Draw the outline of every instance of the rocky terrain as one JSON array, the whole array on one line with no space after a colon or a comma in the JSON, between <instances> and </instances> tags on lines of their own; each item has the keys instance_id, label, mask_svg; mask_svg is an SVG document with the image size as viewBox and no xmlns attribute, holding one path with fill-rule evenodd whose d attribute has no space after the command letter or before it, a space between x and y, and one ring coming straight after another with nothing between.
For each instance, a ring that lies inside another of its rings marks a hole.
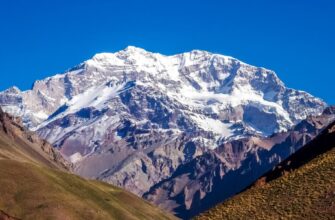
<instances>
[{"instance_id":1,"label":"rocky terrain","mask_svg":"<svg viewBox=\"0 0 335 220\"><path fill-rule=\"evenodd\" d=\"M72 164L63 158L59 151L57 150L51 145L46 141L42 139L36 134L28 130L23 126L20 118L12 116L8 114L3 112L0 107L0 130L1 136L9 142L18 143L17 147L14 143L11 149L2 147L0 151L0 157L11 159L20 158L20 159L24 158L31 162L41 163L51 168L59 169L65 171L71 171L72 167Z\"/></svg>"},{"instance_id":2,"label":"rocky terrain","mask_svg":"<svg viewBox=\"0 0 335 220\"><path fill-rule=\"evenodd\" d=\"M214 202L221 201L239 190L308 141L329 121L326 120L312 125L314 133L291 135L291 128L309 115L320 115L327 105L323 101L305 92L288 88L284 84L273 71L249 65L232 57L196 50L186 53L169 56L153 53L134 47L129 47L124 50L114 53L101 53L62 74L57 75L35 82L31 90L21 91L14 87L0 93L0 104L6 112L22 117L23 123L57 148L66 160L72 163L74 172L85 177L102 180L122 187L186 218L195 214L201 200L211 195ZM215 188L220 185L223 178L228 185L221 197L215 198ZM245 174L240 184L233 184ZM251 170L250 163L258 165ZM234 185L234 189L229 188L229 184Z\"/></svg>"},{"instance_id":3,"label":"rocky terrain","mask_svg":"<svg viewBox=\"0 0 335 220\"><path fill-rule=\"evenodd\" d=\"M255 182L254 186L244 192L198 216L196 219L245 219L251 216L256 219L334 219L335 213L335 208L334 204L335 198L335 190L334 185L335 175L335 122L332 122L313 140L298 150L293 154L272 169Z\"/></svg>"},{"instance_id":4,"label":"rocky terrain","mask_svg":"<svg viewBox=\"0 0 335 220\"><path fill-rule=\"evenodd\" d=\"M275 134L269 137L253 137L236 140L223 144L214 150L208 151L185 164L178 167L171 177L153 186L149 192L144 195L145 198L161 207L175 212L177 216L187 219L196 215L208 209L243 190L268 171L312 140L331 122L335 120L334 107L328 107L321 116L311 116L297 124L294 128L288 131Z\"/></svg>"}]
</instances>

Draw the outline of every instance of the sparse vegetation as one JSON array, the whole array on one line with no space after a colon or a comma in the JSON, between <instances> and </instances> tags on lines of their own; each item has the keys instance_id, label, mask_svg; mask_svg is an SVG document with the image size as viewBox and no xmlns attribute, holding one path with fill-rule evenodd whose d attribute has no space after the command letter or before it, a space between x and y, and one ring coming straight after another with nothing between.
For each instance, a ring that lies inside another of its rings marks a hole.
<instances>
[{"instance_id":1,"label":"sparse vegetation","mask_svg":"<svg viewBox=\"0 0 335 220\"><path fill-rule=\"evenodd\" d=\"M27 220L51 219L68 220L101 219L105 220L110 219L131 219L150 219L154 220L163 219L175 219L172 215L168 214L136 196L121 189L99 181L87 180L67 172L57 167L57 163L53 161L48 161L41 151L18 137L10 137L0 131L0 215L5 217L11 216L15 218Z\"/></svg>"},{"instance_id":2,"label":"sparse vegetation","mask_svg":"<svg viewBox=\"0 0 335 220\"><path fill-rule=\"evenodd\" d=\"M266 184L261 186L256 186L246 191L219 205L195 218L201 220L228 219L319 219L335 219L335 149L332 150L314 159L300 168Z\"/></svg>"},{"instance_id":3,"label":"sparse vegetation","mask_svg":"<svg viewBox=\"0 0 335 220\"><path fill-rule=\"evenodd\" d=\"M89 181L74 175L59 171L27 163L21 163L13 160L1 159L0 164L1 175L0 184L0 209L13 216L21 219L169 219L169 216L137 197L118 188L96 181Z\"/></svg>"}]
</instances>

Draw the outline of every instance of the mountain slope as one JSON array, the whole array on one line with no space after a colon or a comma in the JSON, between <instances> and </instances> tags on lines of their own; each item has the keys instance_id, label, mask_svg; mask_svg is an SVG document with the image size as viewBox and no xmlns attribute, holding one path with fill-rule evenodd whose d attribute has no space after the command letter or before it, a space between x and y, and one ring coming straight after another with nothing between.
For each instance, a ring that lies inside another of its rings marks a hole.
<instances>
[{"instance_id":1,"label":"mountain slope","mask_svg":"<svg viewBox=\"0 0 335 220\"><path fill-rule=\"evenodd\" d=\"M8 159L15 160L21 162L27 162L45 166L51 168L62 170L64 171L71 170L71 165L68 161L64 160L60 153L52 147L49 143L44 140L40 139L35 133L31 132L24 127L21 122L20 118L13 117L3 112L0 107L0 142L1 146L0 151L0 158L4 159Z\"/></svg>"},{"instance_id":2,"label":"mountain slope","mask_svg":"<svg viewBox=\"0 0 335 220\"><path fill-rule=\"evenodd\" d=\"M312 138L327 121L312 125L315 131L298 133L297 143L294 136L287 140L286 131L309 115L320 115L326 106L323 101L305 92L287 88L272 70L250 65L231 57L197 50L185 53L169 56L153 53L134 47L129 47L124 50L114 53L101 53L62 74L58 74L35 82L31 90L22 91L14 87L0 93L0 104L6 111L22 117L24 124L48 141L61 152L65 159L73 164L72 170L80 176L104 181L124 188L138 195L143 196L169 210L178 209L179 213L187 213L191 216L202 208L198 201L211 194L217 203L233 194L227 194L223 197L214 197L215 193L223 179L230 185L241 178L246 178L232 190L225 191L237 192L256 179L270 167L275 165ZM195 174L191 180L185 175L180 175L186 170ZM284 133L276 138L271 138L272 133ZM190 169L192 164L198 164L200 168ZM195 184L194 190L189 190L189 183ZM250 168L250 164L257 166L253 173ZM206 157L212 158L210 164L206 163ZM228 174L235 170L234 175ZM280 145L283 140L287 141Z\"/></svg>"},{"instance_id":3,"label":"mountain slope","mask_svg":"<svg viewBox=\"0 0 335 220\"><path fill-rule=\"evenodd\" d=\"M249 129L266 134L287 128L309 115L320 113L325 105L322 101L305 92L286 88L284 84L273 71L249 65L234 58L217 54L196 50L186 53L169 56L148 52L139 48L129 47L124 50L114 53L101 53L64 73L35 82L32 90L22 92L15 87L9 89L1 93L0 103L6 111L18 115L22 115L26 124L35 127L45 120L53 118L60 113L64 113L57 117L76 112L83 108L92 107L98 109L113 108L110 104L119 104L115 107L131 107L125 99L120 103L115 102L116 96L135 90L145 98L144 90L154 101L162 102L163 101L172 102L183 110L187 110L193 115L188 120L195 123L197 127L216 133L222 125L218 124L214 127L204 124L199 115L211 119L219 118L221 122L225 120L230 121L243 120ZM255 120L253 113L268 120L268 128L264 128L260 122ZM174 110L174 106L164 106L169 111ZM148 110L154 110L153 107L148 106ZM175 122L169 116L170 122ZM176 128L183 129L178 124Z\"/></svg>"},{"instance_id":4,"label":"mountain slope","mask_svg":"<svg viewBox=\"0 0 335 220\"><path fill-rule=\"evenodd\" d=\"M316 138L280 164L272 171L262 177L255 186L236 196L224 203L213 208L207 212L200 215L195 219L244 219L252 216L256 219L331 219L335 218L335 207L334 205L335 197L335 122L330 125Z\"/></svg>"},{"instance_id":5,"label":"mountain slope","mask_svg":"<svg viewBox=\"0 0 335 220\"><path fill-rule=\"evenodd\" d=\"M266 136L276 132L286 130L307 116L321 113L327 104L305 92L287 88L273 71L249 65L232 57L196 50L186 53L169 56L153 53L134 47L129 47L124 50L114 53L101 53L64 73L34 82L33 89L23 92L14 87L0 93L0 105L8 112L22 117L24 123L60 150L63 156L74 164L74 171L81 176L98 179L121 186L139 195L143 195L152 186L169 177L181 165L188 162L209 148L213 149L228 141L253 136Z\"/></svg>"},{"instance_id":6,"label":"mountain slope","mask_svg":"<svg viewBox=\"0 0 335 220\"><path fill-rule=\"evenodd\" d=\"M180 218L187 219L209 209L219 203L238 193L256 180L279 163L284 160L314 138L331 122L335 119L335 115L330 111L334 107L328 107L322 115L309 117L299 123L289 131L276 134L266 138L260 137L254 137L246 138L225 143L212 151L207 151L193 159L188 163L182 165L168 178L153 186L143 197L164 209L173 211Z\"/></svg>"},{"instance_id":7,"label":"mountain slope","mask_svg":"<svg viewBox=\"0 0 335 220\"><path fill-rule=\"evenodd\" d=\"M0 111L0 186L0 219L7 219L97 219L174 219L174 217L163 212L137 197L118 188L107 184L96 181L89 181L74 175L67 172L68 166L53 148L49 149L46 143L39 145L42 141L20 126L19 119L10 116L4 113Z\"/></svg>"},{"instance_id":8,"label":"mountain slope","mask_svg":"<svg viewBox=\"0 0 335 220\"><path fill-rule=\"evenodd\" d=\"M24 163L13 160L4 159L0 159L0 163L1 177L0 181L1 187L0 209L20 219L121 219L175 219L137 197L118 188L99 182L85 180L77 176L29 163Z\"/></svg>"}]
</instances>

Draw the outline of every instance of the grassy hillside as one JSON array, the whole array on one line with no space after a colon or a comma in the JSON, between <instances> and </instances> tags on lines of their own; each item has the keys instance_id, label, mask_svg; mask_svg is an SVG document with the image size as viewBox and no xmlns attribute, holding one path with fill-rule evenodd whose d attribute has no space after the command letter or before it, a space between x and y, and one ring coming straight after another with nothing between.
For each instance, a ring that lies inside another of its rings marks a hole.
<instances>
[{"instance_id":1,"label":"grassy hillside","mask_svg":"<svg viewBox=\"0 0 335 220\"><path fill-rule=\"evenodd\" d=\"M90 181L71 174L65 171L65 168L56 161L50 160L50 155L41 150L36 144L23 138L21 133L17 131L9 124L5 124L5 129L1 129L2 124L0 122L0 219L14 219L14 218L27 220L52 219L66 220L101 219L151 219L155 220L162 219L174 219L174 217L164 212L132 194L124 191L119 188L97 181Z\"/></svg>"},{"instance_id":2,"label":"grassy hillside","mask_svg":"<svg viewBox=\"0 0 335 220\"><path fill-rule=\"evenodd\" d=\"M1 173L0 186L0 209L10 215L22 219L169 219L169 216L137 197L118 188L95 181L88 181L74 175L29 163L24 163L6 159L0 159L0 167Z\"/></svg>"},{"instance_id":3,"label":"grassy hillside","mask_svg":"<svg viewBox=\"0 0 335 220\"><path fill-rule=\"evenodd\" d=\"M269 177L274 180L267 183L261 182L250 189L217 206L197 217L196 219L294 219L335 219L335 126L331 125L323 134L300 151L295 154L272 172L262 179ZM303 158L310 158L313 152L315 156L311 159L302 164ZM273 179L274 176L278 176L278 169L283 173L277 178ZM322 154L320 149L325 150Z\"/></svg>"}]
</instances>

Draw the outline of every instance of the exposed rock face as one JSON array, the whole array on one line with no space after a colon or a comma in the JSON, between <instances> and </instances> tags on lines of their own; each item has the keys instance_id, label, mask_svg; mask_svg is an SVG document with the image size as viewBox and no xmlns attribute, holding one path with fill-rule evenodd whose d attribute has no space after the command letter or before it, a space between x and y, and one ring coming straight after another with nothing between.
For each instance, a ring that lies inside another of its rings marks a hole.
<instances>
[{"instance_id":1,"label":"exposed rock face","mask_svg":"<svg viewBox=\"0 0 335 220\"><path fill-rule=\"evenodd\" d=\"M283 161L274 167L268 172L261 177L264 182L269 182L297 169L308 163L312 160L321 155L335 148L335 121L333 121L315 138L293 154L288 157ZM334 109L334 107L326 109L325 113L328 114L330 110Z\"/></svg>"},{"instance_id":2,"label":"exposed rock face","mask_svg":"<svg viewBox=\"0 0 335 220\"><path fill-rule=\"evenodd\" d=\"M226 219L249 219L251 215L253 219L334 219L335 213L335 195L334 191L335 173L335 120L326 127L312 140L274 167L268 172L238 195L216 206L194 218L198 220L205 219L217 220Z\"/></svg>"},{"instance_id":3,"label":"exposed rock face","mask_svg":"<svg viewBox=\"0 0 335 220\"><path fill-rule=\"evenodd\" d=\"M41 152L42 156L44 156L47 160L51 161L59 168L67 170L71 170L71 163L64 159L58 150L57 150L50 144L46 141L42 139L35 133L28 130L24 127L20 118L11 116L8 114L3 112L0 107L0 133L3 132L8 136L23 144L21 146L26 146L25 144L29 145L27 149L31 148L37 152Z\"/></svg>"},{"instance_id":4,"label":"exposed rock face","mask_svg":"<svg viewBox=\"0 0 335 220\"><path fill-rule=\"evenodd\" d=\"M189 164L198 162L202 164L197 171L199 175L207 169L212 170L192 192L187 186L187 199L178 199L177 203L168 196L160 195L159 199L146 197L158 204L166 204L166 199L177 205L165 205L170 208L184 206L193 210L195 206L193 196L200 191L199 198L203 198L201 187L213 188L212 183L201 183L214 175L219 179L231 170L239 169L246 161L251 160L261 163L258 154L261 149L267 150L284 138L265 140L261 138L277 132L284 132L309 115L319 115L327 104L305 92L287 88L273 71L249 65L231 57L195 50L191 52L170 56L147 52L141 48L129 47L116 53L105 53L99 54L64 73L35 82L32 90L21 92L15 87L0 93L0 104L6 112L22 117L24 123L58 148L66 159L74 164L74 171L82 176L103 180L123 187L139 195L147 194L168 179L176 177ZM177 195L183 189L182 184L170 190ZM187 175L182 180L185 184L189 181ZM273 161L279 161L279 157L274 156Z\"/></svg>"},{"instance_id":5,"label":"exposed rock face","mask_svg":"<svg viewBox=\"0 0 335 220\"><path fill-rule=\"evenodd\" d=\"M267 134L271 134L275 131L288 128L308 115L320 113L325 105L322 101L304 92L286 88L273 71L252 66L230 57L197 50L173 56L166 56L148 52L139 48L129 47L124 50L113 54L105 53L95 55L92 59L85 62L63 74L47 78L34 83L32 90L22 92L15 87L9 89L1 93L0 103L6 111L10 111L27 119L25 123L34 128L57 111L65 110L59 108L65 104L75 112L84 107L95 107L99 104L102 109L109 107L98 101L112 102L119 101L116 107L121 108L123 103L128 110L145 110L142 106L142 99L147 101L150 105L148 110L166 111L165 119L171 119L171 110L181 107L182 113L200 113L208 118L232 121L242 120L248 124L251 129ZM255 116L266 119L272 125L264 128L262 120L256 120ZM80 98L92 98L83 103L78 103ZM196 118L195 114L192 121L204 127ZM164 109L166 103L174 106ZM101 93L107 93L104 98ZM73 109L75 103L78 108ZM161 121L161 117L155 119Z\"/></svg>"},{"instance_id":6,"label":"exposed rock face","mask_svg":"<svg viewBox=\"0 0 335 220\"><path fill-rule=\"evenodd\" d=\"M289 131L275 134L268 138L258 137L253 137L236 140L223 144L212 151L208 151L185 164L178 167L171 177L160 182L152 187L149 192L144 195L145 198L165 209L173 211L180 217L184 219L190 218L212 207L239 192L251 184L266 172L271 169L283 160L308 143L322 131L331 122L335 120L335 115L327 112L332 108L327 108L322 116L312 116L302 121Z\"/></svg>"}]
</instances>

